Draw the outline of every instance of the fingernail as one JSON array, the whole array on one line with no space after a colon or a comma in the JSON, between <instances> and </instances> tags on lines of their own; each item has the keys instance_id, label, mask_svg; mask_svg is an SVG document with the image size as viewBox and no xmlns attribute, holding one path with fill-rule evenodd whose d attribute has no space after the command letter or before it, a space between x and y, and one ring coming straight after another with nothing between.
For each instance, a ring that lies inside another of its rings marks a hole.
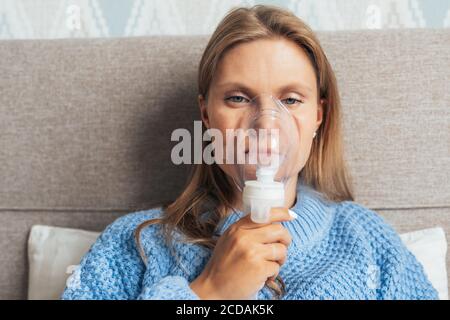
<instances>
[{"instance_id":1,"label":"fingernail","mask_svg":"<svg viewBox=\"0 0 450 320\"><path fill-rule=\"evenodd\" d=\"M288 211L291 217L295 219L296 219L298 215L293 211L289 209L288 210Z\"/></svg>"}]
</instances>

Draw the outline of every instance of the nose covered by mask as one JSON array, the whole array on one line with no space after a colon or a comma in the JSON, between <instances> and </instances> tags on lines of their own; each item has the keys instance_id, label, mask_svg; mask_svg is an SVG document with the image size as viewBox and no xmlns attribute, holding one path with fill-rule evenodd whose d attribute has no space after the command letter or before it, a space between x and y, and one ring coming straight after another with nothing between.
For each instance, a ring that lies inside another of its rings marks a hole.
<instances>
[{"instance_id":1,"label":"nose covered by mask","mask_svg":"<svg viewBox=\"0 0 450 320\"><path fill-rule=\"evenodd\" d=\"M289 178L296 174L296 155L299 145L299 137L295 119L286 102L276 98L269 94L262 94L253 98L243 107L240 126L240 130L234 150L237 154L235 167L238 178L235 182L239 190L243 192L244 211L251 214L252 221L259 223L266 223L269 219L270 208L284 206L285 195L285 184Z\"/></svg>"}]
</instances>

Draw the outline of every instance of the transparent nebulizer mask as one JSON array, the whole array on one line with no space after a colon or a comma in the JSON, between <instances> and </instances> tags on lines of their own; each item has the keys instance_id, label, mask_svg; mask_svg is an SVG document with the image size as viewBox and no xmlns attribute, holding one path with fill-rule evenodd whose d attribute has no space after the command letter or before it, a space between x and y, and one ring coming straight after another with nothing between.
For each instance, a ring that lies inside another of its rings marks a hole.
<instances>
[{"instance_id":1,"label":"transparent nebulizer mask","mask_svg":"<svg viewBox=\"0 0 450 320\"><path fill-rule=\"evenodd\" d=\"M268 94L262 94L252 98L247 104L241 118L241 128L244 133L243 143L237 146L237 152L244 152L242 157L238 159L236 167L238 179L235 181L242 192L243 207L244 213L250 213L252 221L259 223L265 223L269 221L270 207L283 207L285 203L285 185L289 178L295 175L296 161L299 139L295 119L287 103Z\"/></svg>"}]
</instances>

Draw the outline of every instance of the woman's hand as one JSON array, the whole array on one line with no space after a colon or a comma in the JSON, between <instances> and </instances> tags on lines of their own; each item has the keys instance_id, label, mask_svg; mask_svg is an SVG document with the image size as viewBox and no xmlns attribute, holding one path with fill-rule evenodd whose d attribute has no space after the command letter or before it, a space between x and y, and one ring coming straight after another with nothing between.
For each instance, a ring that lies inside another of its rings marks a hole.
<instances>
[{"instance_id":1,"label":"woman's hand","mask_svg":"<svg viewBox=\"0 0 450 320\"><path fill-rule=\"evenodd\" d=\"M281 266L286 261L287 249L291 242L291 237L287 229L278 222L293 220L287 208L272 208L269 223L258 224L251 221L250 214L248 214L229 227L219 239L211 257L202 273L191 283L190 288L202 299L248 299L258 292L264 286L267 279L271 277L275 278L278 274Z\"/></svg>"}]
</instances>

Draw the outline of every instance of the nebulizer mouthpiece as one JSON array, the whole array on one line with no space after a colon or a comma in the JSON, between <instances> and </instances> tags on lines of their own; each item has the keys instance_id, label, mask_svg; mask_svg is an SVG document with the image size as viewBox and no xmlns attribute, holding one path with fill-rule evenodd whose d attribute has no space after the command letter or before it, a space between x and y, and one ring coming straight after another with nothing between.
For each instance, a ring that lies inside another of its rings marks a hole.
<instances>
[{"instance_id":1,"label":"nebulizer mouthpiece","mask_svg":"<svg viewBox=\"0 0 450 320\"><path fill-rule=\"evenodd\" d=\"M241 179L243 207L244 212L251 214L252 221L256 223L268 223L270 216L270 209L274 207L283 207L285 203L285 184L295 165L295 157L294 152L298 149L295 145L298 141L295 137L297 133L294 118L282 101L270 95L258 95L251 100L249 110L244 122L247 130L244 163L238 164Z\"/></svg>"}]
</instances>

